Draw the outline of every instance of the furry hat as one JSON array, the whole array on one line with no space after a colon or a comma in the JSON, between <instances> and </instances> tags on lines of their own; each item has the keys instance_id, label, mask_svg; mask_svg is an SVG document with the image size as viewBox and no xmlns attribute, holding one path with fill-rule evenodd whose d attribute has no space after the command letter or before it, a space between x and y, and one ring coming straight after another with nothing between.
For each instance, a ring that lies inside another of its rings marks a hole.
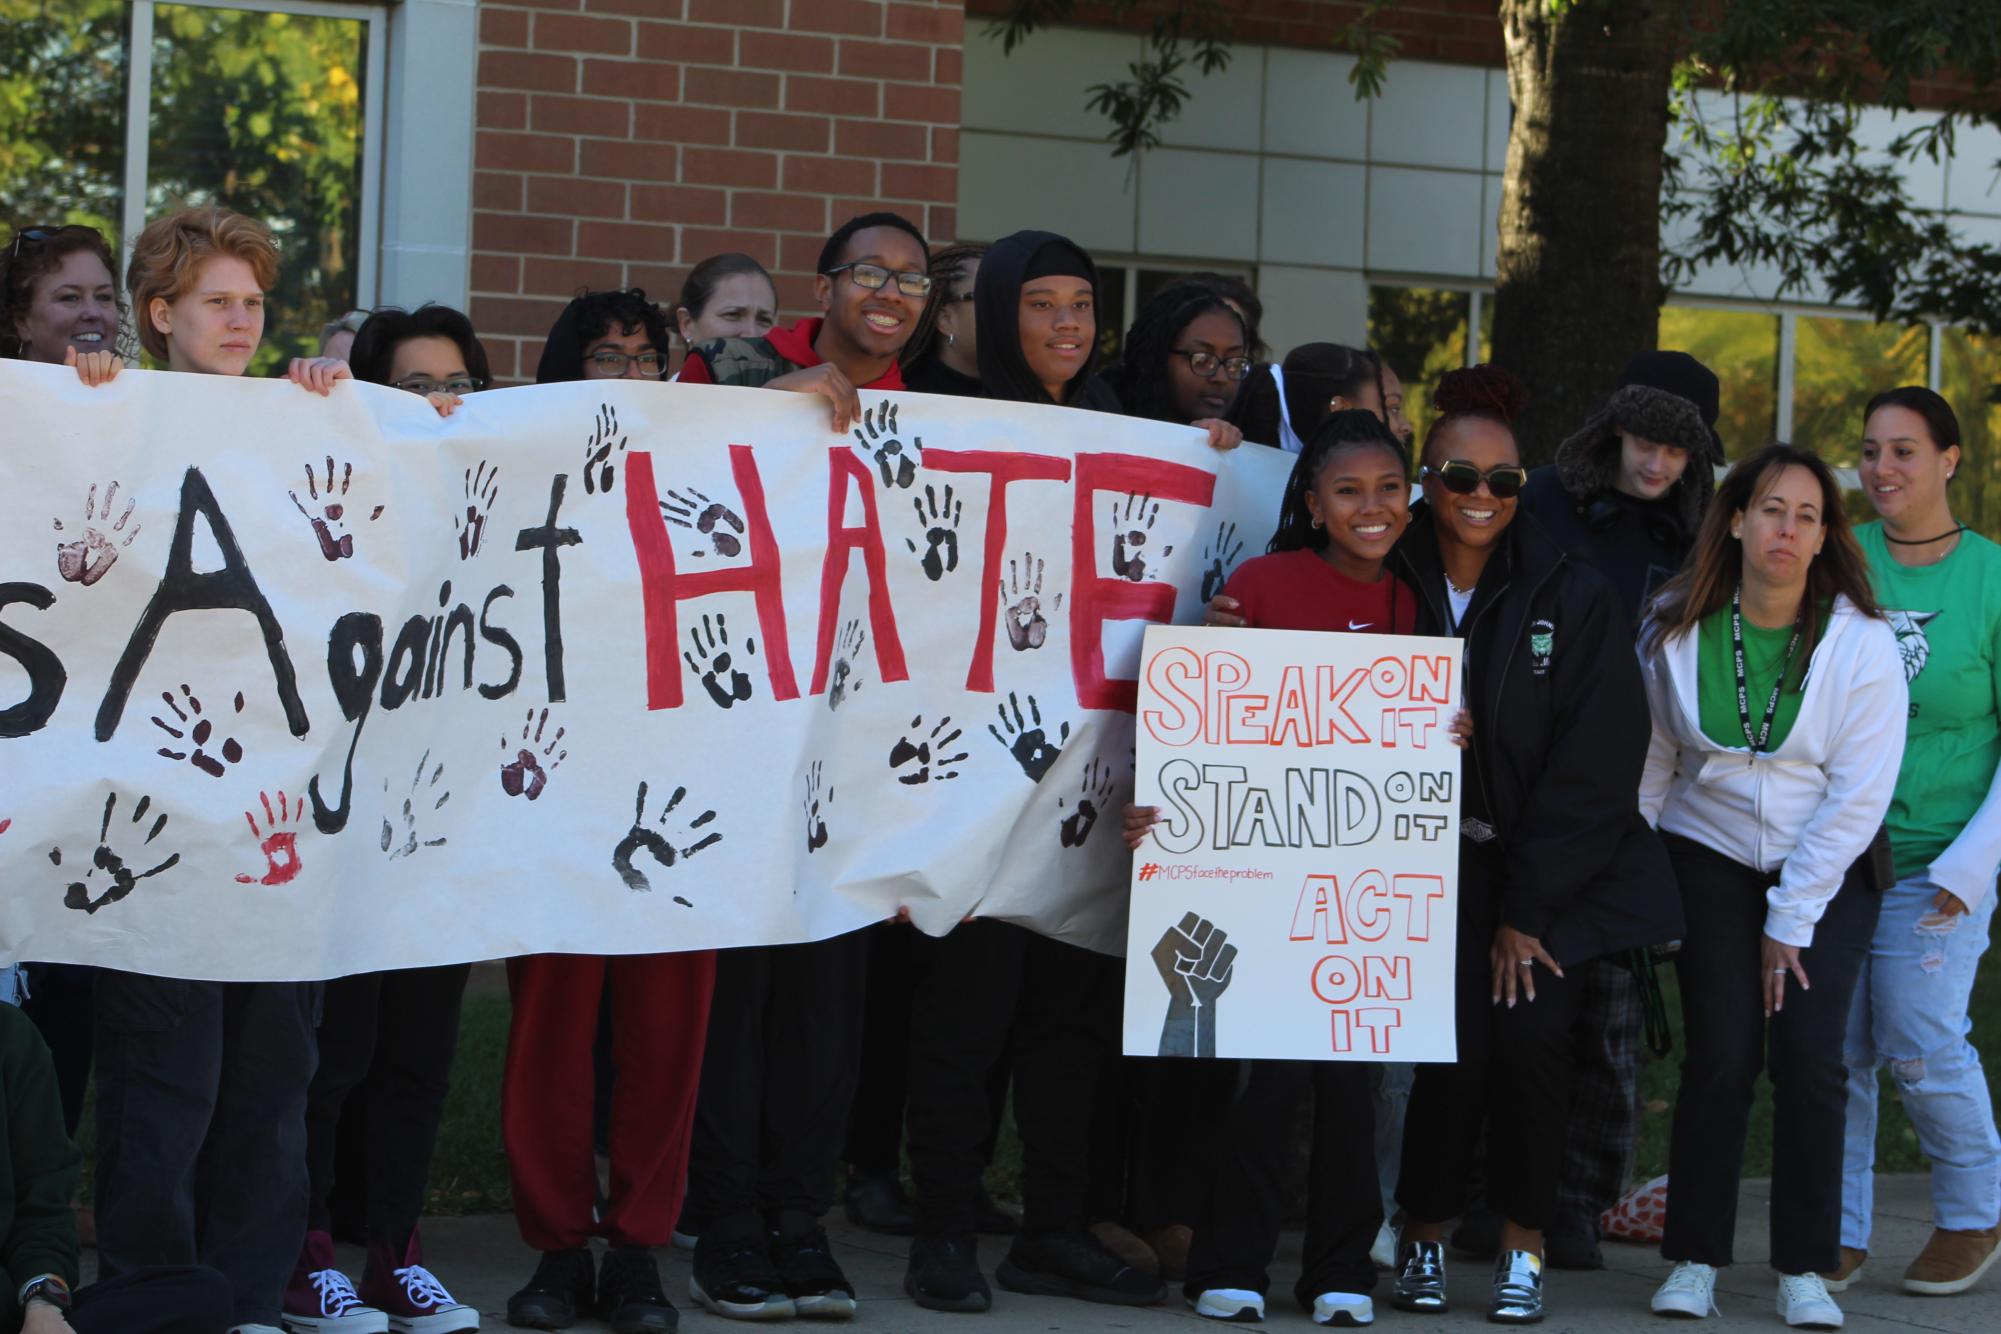
<instances>
[{"instance_id":1,"label":"furry hat","mask_svg":"<svg viewBox=\"0 0 2001 1334\"><path fill-rule=\"evenodd\" d=\"M1582 506L1614 489L1620 464L1620 432L1628 432L1642 439L1680 447L1687 451L1687 467L1670 491L1678 516L1688 532L1694 533L1715 483L1710 459L1711 433L1695 403L1674 393L1641 383L1619 388L1587 423L1559 446L1554 460L1563 488Z\"/></svg>"}]
</instances>

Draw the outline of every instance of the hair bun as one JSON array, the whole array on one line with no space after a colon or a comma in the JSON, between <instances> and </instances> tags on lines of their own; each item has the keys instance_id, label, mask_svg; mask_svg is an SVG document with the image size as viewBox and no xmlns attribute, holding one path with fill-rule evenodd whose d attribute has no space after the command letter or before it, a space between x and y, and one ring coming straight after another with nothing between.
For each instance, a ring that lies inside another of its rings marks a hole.
<instances>
[{"instance_id":1,"label":"hair bun","mask_svg":"<svg viewBox=\"0 0 2001 1334\"><path fill-rule=\"evenodd\" d=\"M1432 394L1432 405L1444 416L1466 415L1492 418L1512 427L1529 402L1528 388L1511 372L1490 362L1448 371L1441 377Z\"/></svg>"}]
</instances>

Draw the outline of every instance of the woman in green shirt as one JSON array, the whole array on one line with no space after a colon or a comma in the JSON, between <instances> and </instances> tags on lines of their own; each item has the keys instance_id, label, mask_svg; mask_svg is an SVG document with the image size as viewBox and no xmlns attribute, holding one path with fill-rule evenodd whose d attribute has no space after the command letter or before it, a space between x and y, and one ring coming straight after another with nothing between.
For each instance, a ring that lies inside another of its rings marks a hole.
<instances>
[{"instance_id":1,"label":"woman in green shirt","mask_svg":"<svg viewBox=\"0 0 2001 1334\"><path fill-rule=\"evenodd\" d=\"M1969 1040L1968 999L1987 943L2001 846L2001 549L1954 519L1949 484L1961 461L1959 424L1949 404L1927 388L1903 387L1880 394L1867 405L1860 477L1881 521L1857 530L1878 598L1896 633L1909 691L1908 740L1887 819L1898 880L1884 896L1870 955L1856 988L1846 1045L1849 1066L1841 1262L1829 1285L1848 1285L1869 1249L1879 1066L1887 1061L1932 1172L1934 1232L1902 1278L1907 1292L1940 1296L1969 1289L1995 1261L2001 1206L2001 1143L1980 1058Z\"/></svg>"}]
</instances>

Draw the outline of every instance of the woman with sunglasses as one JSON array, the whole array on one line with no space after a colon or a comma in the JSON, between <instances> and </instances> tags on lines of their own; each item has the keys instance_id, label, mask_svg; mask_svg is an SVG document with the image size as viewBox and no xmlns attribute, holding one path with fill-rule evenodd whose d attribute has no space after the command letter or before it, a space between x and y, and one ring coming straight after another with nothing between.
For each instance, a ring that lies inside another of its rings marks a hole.
<instances>
[{"instance_id":1,"label":"woman with sunglasses","mask_svg":"<svg viewBox=\"0 0 2001 1334\"><path fill-rule=\"evenodd\" d=\"M1875 929L1880 903L1865 855L1890 803L1905 740L1908 695L1897 637L1879 610L1832 471L1811 451L1774 443L1736 464L1717 490L1688 565L1654 601L1639 641L1653 723L1639 808L1665 837L1688 924L1677 959L1684 1024L1683 1057L1670 1146L1671 1181L1662 1254L1677 1265L1651 1300L1654 1312L1700 1318L1714 1310L1717 1270L1732 1263L1744 1145L1760 1068L1772 1078L1774 1147L1770 1262L1779 1274L1778 1311L1790 1326L1833 1329L1844 1320L1820 1276L1840 1263L1846 1031L1850 1002Z\"/></svg>"},{"instance_id":2,"label":"woman with sunglasses","mask_svg":"<svg viewBox=\"0 0 2001 1334\"><path fill-rule=\"evenodd\" d=\"M1120 361L1105 377L1131 416L1192 424L1214 433L1226 428L1224 419L1251 367L1248 352L1249 337L1242 315L1213 287L1186 281L1165 286L1142 305L1122 344ZM1227 429L1240 442L1241 431L1230 425Z\"/></svg>"},{"instance_id":3,"label":"woman with sunglasses","mask_svg":"<svg viewBox=\"0 0 2001 1334\"><path fill-rule=\"evenodd\" d=\"M120 345L125 309L115 278L115 255L100 232L85 225L19 228L9 242L0 271L0 355L18 359L75 366L85 384L107 383L123 367Z\"/></svg>"}]
</instances>

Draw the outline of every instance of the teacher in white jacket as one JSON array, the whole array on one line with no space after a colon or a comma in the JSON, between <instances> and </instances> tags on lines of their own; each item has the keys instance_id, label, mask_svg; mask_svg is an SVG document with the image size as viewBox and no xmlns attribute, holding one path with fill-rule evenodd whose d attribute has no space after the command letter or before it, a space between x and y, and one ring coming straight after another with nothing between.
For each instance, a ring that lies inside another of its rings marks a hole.
<instances>
[{"instance_id":1,"label":"teacher in white jacket","mask_svg":"<svg viewBox=\"0 0 2001 1334\"><path fill-rule=\"evenodd\" d=\"M1819 1276L1838 1262L1845 1078L1843 1038L1852 993L1873 934L1879 906L1862 859L1884 817L1904 747L1907 694L1895 636L1879 610L1832 471L1812 452L1775 443L1737 464L1720 485L1686 568L1656 598L1640 637L1654 731L1640 795L1642 813L1664 834L1683 900L1688 932L1677 961L1684 1020L1684 1057L1670 1145L1670 1191L1663 1254L1678 1265L1653 1298L1654 1312L1700 1317L1712 1311L1716 1269L1731 1263L1742 1155L1756 1077L1767 1048L1775 1101L1770 1263L1780 1273L1779 1312L1794 1327L1835 1328L1843 1318Z\"/></svg>"}]
</instances>

